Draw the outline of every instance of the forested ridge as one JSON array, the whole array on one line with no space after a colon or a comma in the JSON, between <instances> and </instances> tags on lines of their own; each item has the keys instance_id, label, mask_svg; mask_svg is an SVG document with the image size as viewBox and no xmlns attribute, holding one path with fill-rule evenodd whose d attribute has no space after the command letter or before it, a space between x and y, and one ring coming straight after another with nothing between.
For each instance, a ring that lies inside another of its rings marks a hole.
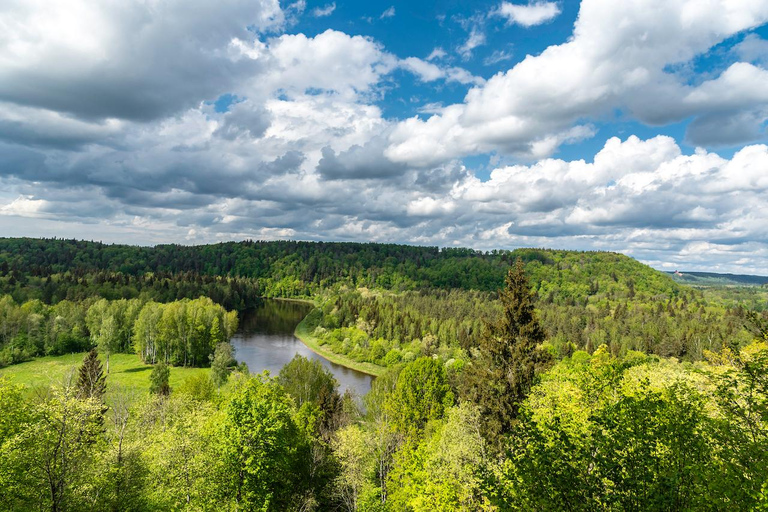
<instances>
[{"instance_id":1,"label":"forested ridge","mask_svg":"<svg viewBox=\"0 0 768 512\"><path fill-rule=\"evenodd\" d=\"M164 245L141 247L59 239L5 239L0 239L0 273L7 281L13 278L14 284L5 284L7 291L30 289L30 293L42 286L34 279L20 285L19 280L65 274L81 277L88 274L120 276L167 275L251 278L258 283L264 296L309 296L335 285L389 289L397 291L429 288L478 290L495 292L502 284L507 267L518 258L541 264L531 277L534 283L544 283L541 293L551 293L562 301L579 300L599 292L614 294L650 293L657 294L677 294L680 288L672 279L625 256L613 253L583 252L528 249L483 252L470 249L426 247L388 244L274 241L270 242L245 241L196 246ZM124 284L127 277L120 277Z\"/></svg>"},{"instance_id":2,"label":"forested ridge","mask_svg":"<svg viewBox=\"0 0 768 512\"><path fill-rule=\"evenodd\" d=\"M165 245L142 247L56 239L0 239L0 293L9 294L19 304L35 299L51 305L65 300L75 303L94 297L163 302L206 296L230 310L243 310L256 305L260 296L319 298L322 308L309 319L318 342L351 359L385 366L436 353L459 364L466 359L466 341L478 337L485 321L495 314L495 295L510 264L519 258L525 263L527 275L539 299L537 306L547 333L548 344L559 357L582 348L590 352L604 343L614 356L633 350L699 361L705 351L742 345L752 339L746 312L766 309L766 293L759 290L736 289L698 290L676 283L671 277L620 254L532 249L482 252L469 249L444 249L386 244L304 242L233 242L199 246Z\"/></svg>"}]
</instances>

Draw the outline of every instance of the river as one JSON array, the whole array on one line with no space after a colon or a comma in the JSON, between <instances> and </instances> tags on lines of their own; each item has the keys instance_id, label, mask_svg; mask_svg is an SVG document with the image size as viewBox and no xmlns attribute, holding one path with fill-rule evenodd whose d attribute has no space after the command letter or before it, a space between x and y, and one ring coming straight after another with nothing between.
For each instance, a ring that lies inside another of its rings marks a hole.
<instances>
[{"instance_id":1,"label":"river","mask_svg":"<svg viewBox=\"0 0 768 512\"><path fill-rule=\"evenodd\" d=\"M339 391L343 394L346 390L350 390L360 397L370 390L373 377L331 362L311 350L293 335L296 326L312 310L309 304L299 302L265 299L261 306L241 313L238 332L234 336L231 341L235 349L235 356L238 361L246 363L251 373L259 373L266 369L275 377L281 368L297 354L319 361L332 372L339 383Z\"/></svg>"}]
</instances>

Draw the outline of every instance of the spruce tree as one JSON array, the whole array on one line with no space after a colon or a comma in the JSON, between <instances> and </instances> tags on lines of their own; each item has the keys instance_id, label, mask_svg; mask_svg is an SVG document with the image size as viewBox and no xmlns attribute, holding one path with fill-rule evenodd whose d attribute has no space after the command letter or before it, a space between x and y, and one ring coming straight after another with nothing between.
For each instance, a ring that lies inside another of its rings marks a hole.
<instances>
[{"instance_id":1,"label":"spruce tree","mask_svg":"<svg viewBox=\"0 0 768 512\"><path fill-rule=\"evenodd\" d=\"M102 365L99 359L97 350L94 347L85 357L79 370L77 383L78 397L83 399L88 398L95 398L102 401L106 390L106 377L103 371Z\"/></svg>"},{"instance_id":2,"label":"spruce tree","mask_svg":"<svg viewBox=\"0 0 768 512\"><path fill-rule=\"evenodd\" d=\"M483 417L484 436L492 443L498 445L503 435L509 433L517 418L521 404L536 381L538 375L547 365L551 358L540 346L545 338L545 333L537 318L535 311L535 293L530 289L522 261L518 259L514 267L510 268L506 277L505 288L498 292L503 311L498 320L487 325L476 346L470 348L472 362L464 373L464 385L461 391L465 400L476 404L480 407Z\"/></svg>"}]
</instances>

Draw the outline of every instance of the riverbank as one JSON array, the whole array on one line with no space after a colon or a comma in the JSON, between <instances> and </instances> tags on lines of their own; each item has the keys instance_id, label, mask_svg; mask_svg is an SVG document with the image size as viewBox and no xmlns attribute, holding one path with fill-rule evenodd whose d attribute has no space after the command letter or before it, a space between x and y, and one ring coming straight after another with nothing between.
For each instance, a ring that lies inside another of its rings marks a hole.
<instances>
[{"instance_id":1,"label":"riverbank","mask_svg":"<svg viewBox=\"0 0 768 512\"><path fill-rule=\"evenodd\" d=\"M294 298L272 297L259 297L263 300L274 300L288 302L302 303L310 305L314 307L316 306L316 302L312 299L298 298Z\"/></svg>"},{"instance_id":2,"label":"riverbank","mask_svg":"<svg viewBox=\"0 0 768 512\"><path fill-rule=\"evenodd\" d=\"M319 344L318 340L312 333L315 327L310 325L309 321L310 313L296 327L294 334L303 343L314 352L331 362L374 377L380 376L387 368L372 363L356 361L342 354L338 354L332 351L327 347Z\"/></svg>"}]
</instances>

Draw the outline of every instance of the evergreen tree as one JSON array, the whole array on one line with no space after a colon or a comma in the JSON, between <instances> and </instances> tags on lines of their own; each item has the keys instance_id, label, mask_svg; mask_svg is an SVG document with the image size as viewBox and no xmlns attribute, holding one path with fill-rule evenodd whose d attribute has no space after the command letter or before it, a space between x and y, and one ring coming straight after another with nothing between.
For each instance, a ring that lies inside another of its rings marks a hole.
<instances>
[{"instance_id":1,"label":"evergreen tree","mask_svg":"<svg viewBox=\"0 0 768 512\"><path fill-rule=\"evenodd\" d=\"M168 396L171 391L169 383L170 369L165 363L161 361L154 366L150 376L150 393L164 396Z\"/></svg>"},{"instance_id":2,"label":"evergreen tree","mask_svg":"<svg viewBox=\"0 0 768 512\"><path fill-rule=\"evenodd\" d=\"M469 348L474 360L465 373L465 382L462 390L465 400L478 405L482 413L484 435L493 443L497 445L503 435L508 433L516 420L520 405L536 382L537 376L546 366L551 358L539 345L545 340L545 333L538 321L534 307L534 294L529 287L523 263L519 258L514 267L509 270L505 281L507 286L498 293L503 310L498 321L488 324L476 347Z\"/></svg>"},{"instance_id":3,"label":"evergreen tree","mask_svg":"<svg viewBox=\"0 0 768 512\"><path fill-rule=\"evenodd\" d=\"M85 357L78 373L77 389L79 398L94 398L102 401L106 390L106 377L103 371L102 365L99 359L97 350L94 347Z\"/></svg>"}]
</instances>

